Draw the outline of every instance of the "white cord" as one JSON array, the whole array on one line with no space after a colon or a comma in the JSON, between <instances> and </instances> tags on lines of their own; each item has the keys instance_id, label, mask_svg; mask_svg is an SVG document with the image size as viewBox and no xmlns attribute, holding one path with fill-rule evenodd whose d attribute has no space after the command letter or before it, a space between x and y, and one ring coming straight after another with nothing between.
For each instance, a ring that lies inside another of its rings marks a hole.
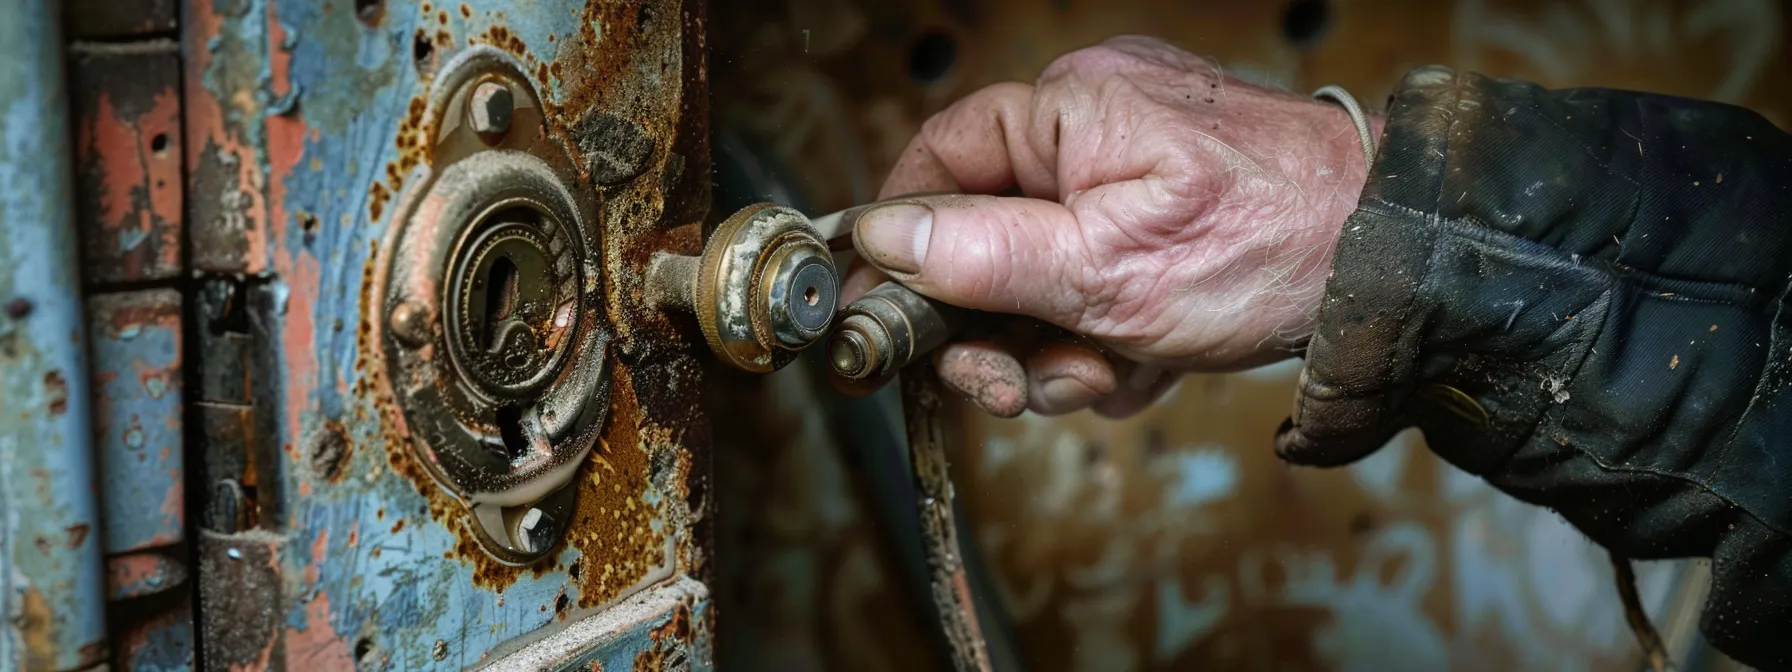
<instances>
[{"instance_id":1,"label":"white cord","mask_svg":"<svg viewBox=\"0 0 1792 672\"><path fill-rule=\"evenodd\" d=\"M1366 161L1366 170L1373 166L1377 149L1375 139L1367 115L1353 96L1341 86L1327 85L1316 90L1311 96L1316 99L1333 101L1343 107L1357 129Z\"/></svg>"}]
</instances>

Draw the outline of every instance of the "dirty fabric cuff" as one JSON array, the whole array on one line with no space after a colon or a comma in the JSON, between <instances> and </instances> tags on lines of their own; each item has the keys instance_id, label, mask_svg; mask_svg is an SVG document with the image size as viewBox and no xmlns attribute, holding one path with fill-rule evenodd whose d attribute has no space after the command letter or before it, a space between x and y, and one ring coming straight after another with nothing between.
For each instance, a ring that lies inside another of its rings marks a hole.
<instances>
[{"instance_id":1,"label":"dirty fabric cuff","mask_svg":"<svg viewBox=\"0 0 1792 672\"><path fill-rule=\"evenodd\" d=\"M1792 507L1792 200L1792 138L1753 112L1722 104L1604 89L1553 90L1430 66L1410 73L1392 96L1382 143L1357 211L1344 224L1291 417L1277 437L1277 452L1290 463L1342 465L1372 453L1403 427L1420 427L1435 453L1523 500L1554 508L1601 545L1632 558L1713 556L1713 591L1702 622L1710 641L1741 661L1772 670L1792 665Z\"/></svg>"}]
</instances>

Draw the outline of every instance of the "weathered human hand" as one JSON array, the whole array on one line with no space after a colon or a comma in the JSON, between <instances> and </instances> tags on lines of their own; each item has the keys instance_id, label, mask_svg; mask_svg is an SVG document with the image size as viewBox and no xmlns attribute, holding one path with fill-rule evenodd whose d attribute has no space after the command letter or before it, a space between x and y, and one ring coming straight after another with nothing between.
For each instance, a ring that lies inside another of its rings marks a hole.
<instances>
[{"instance_id":1,"label":"weathered human hand","mask_svg":"<svg viewBox=\"0 0 1792 672\"><path fill-rule=\"evenodd\" d=\"M1147 405L1183 372L1238 370L1284 358L1311 330L1339 227L1353 210L1367 174L1358 134L1343 108L1228 78L1215 63L1149 38L1122 37L1060 57L1032 84L998 84L972 94L927 121L884 184L882 198L937 191L964 195L918 197L879 207L861 217L854 236L863 260L850 273L841 297L847 302L888 277L944 302L975 309L1022 315L1080 334L1109 352L1061 338L1017 347L1013 342L977 341L950 344L935 355L942 379L997 415L1015 415L1027 408L1050 415L1089 407L1113 417L1132 414Z\"/></svg>"}]
</instances>

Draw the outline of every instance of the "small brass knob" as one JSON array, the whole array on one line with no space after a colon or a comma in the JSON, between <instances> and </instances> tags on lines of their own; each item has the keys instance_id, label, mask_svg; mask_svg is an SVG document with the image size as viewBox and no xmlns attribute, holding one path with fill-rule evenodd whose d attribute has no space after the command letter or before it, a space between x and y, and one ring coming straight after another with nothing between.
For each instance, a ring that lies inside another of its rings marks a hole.
<instances>
[{"instance_id":1,"label":"small brass knob","mask_svg":"<svg viewBox=\"0 0 1792 672\"><path fill-rule=\"evenodd\" d=\"M942 345L958 328L963 320L964 310L923 296L896 282L890 280L874 288L841 310L841 322L829 340L829 361L835 377L836 387L849 394L858 394L876 389L893 377L904 367Z\"/></svg>"}]
</instances>

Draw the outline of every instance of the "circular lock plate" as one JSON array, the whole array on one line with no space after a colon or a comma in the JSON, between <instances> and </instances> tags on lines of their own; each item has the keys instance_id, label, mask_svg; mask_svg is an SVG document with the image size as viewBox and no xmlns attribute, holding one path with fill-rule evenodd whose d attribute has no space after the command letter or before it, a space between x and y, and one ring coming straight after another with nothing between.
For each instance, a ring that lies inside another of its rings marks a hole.
<instances>
[{"instance_id":1,"label":"circular lock plate","mask_svg":"<svg viewBox=\"0 0 1792 672\"><path fill-rule=\"evenodd\" d=\"M447 339L453 361L462 374L483 392L497 399L522 400L548 383L564 359L579 318L575 247L563 225L534 205L520 201L499 206L487 217L470 227L448 270L446 309Z\"/></svg>"},{"instance_id":2,"label":"circular lock plate","mask_svg":"<svg viewBox=\"0 0 1792 672\"><path fill-rule=\"evenodd\" d=\"M419 465L446 491L463 503L481 549L504 564L527 564L546 556L561 531L543 520L565 522L575 476L595 442L608 408L607 327L598 258L597 210L571 156L547 134L540 100L513 58L489 48L473 46L447 63L432 87L424 127L432 130L429 159L407 181L379 254L369 318L383 361L381 383L400 411L397 417ZM514 93L510 123L478 129L464 118L473 89L495 83Z\"/></svg>"}]
</instances>

